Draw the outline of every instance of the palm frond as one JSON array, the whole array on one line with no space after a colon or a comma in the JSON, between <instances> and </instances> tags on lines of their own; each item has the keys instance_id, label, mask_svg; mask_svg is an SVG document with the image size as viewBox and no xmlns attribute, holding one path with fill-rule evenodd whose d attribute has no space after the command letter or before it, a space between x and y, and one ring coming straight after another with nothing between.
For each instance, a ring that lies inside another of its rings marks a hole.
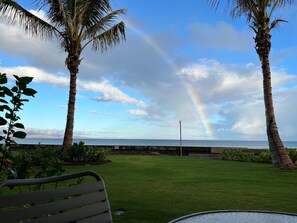
<instances>
[{"instance_id":1,"label":"palm frond","mask_svg":"<svg viewBox=\"0 0 297 223\"><path fill-rule=\"evenodd\" d=\"M28 33L32 34L33 36L37 36L43 38L53 38L53 37L58 35L59 31L53 26L45 21L36 16L27 10L25 9L14 1L10 0L0 0L0 17L5 18L6 21L10 24L15 25L19 25Z\"/></svg>"},{"instance_id":2,"label":"palm frond","mask_svg":"<svg viewBox=\"0 0 297 223\"><path fill-rule=\"evenodd\" d=\"M82 12L84 16L84 20L89 20L88 16L89 17L91 18L90 20L96 19L97 20L101 19L102 18L111 11L112 11L112 9L110 5L108 0L79 0L82 2L78 5L82 5L84 10Z\"/></svg>"},{"instance_id":3,"label":"palm frond","mask_svg":"<svg viewBox=\"0 0 297 223\"><path fill-rule=\"evenodd\" d=\"M125 14L126 10L124 9L120 9L111 12L104 17L99 20L93 21L96 23L90 23L92 22L86 23L84 27L85 31L83 35L84 35L84 39L90 39L94 37L99 35L99 34L104 32L114 25L114 21L116 21L120 15Z\"/></svg>"},{"instance_id":4,"label":"palm frond","mask_svg":"<svg viewBox=\"0 0 297 223\"><path fill-rule=\"evenodd\" d=\"M264 13L264 16L271 18L271 16L276 8L281 7L288 5L294 4L294 0L224 0L226 1L218 0L207 0L210 6L216 10L221 3L224 2L226 3L226 7L225 10L229 12L232 18L237 18L242 16L246 16L247 22L255 21L259 21L259 18L262 16L258 13ZM270 9L269 13L267 12L267 8L271 8Z\"/></svg>"},{"instance_id":5,"label":"palm frond","mask_svg":"<svg viewBox=\"0 0 297 223\"><path fill-rule=\"evenodd\" d=\"M275 20L272 22L271 22L270 26L270 30L274 28L278 28L279 27L279 23L282 22L288 22L285 20L281 19L277 19Z\"/></svg>"},{"instance_id":6,"label":"palm frond","mask_svg":"<svg viewBox=\"0 0 297 223\"><path fill-rule=\"evenodd\" d=\"M96 51L99 50L100 50L103 52L105 52L108 48L116 46L121 40L125 40L126 39L125 32L125 26L124 22L120 22L109 29L103 32L92 38L86 43L84 45L82 48L82 50L90 43L92 43L92 49Z\"/></svg>"}]
</instances>

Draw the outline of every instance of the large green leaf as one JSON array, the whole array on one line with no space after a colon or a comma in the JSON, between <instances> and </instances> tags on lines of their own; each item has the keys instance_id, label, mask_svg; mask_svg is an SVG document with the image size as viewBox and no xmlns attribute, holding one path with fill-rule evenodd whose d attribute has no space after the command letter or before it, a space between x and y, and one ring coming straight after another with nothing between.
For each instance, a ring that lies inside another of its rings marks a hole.
<instances>
[{"instance_id":1,"label":"large green leaf","mask_svg":"<svg viewBox=\"0 0 297 223\"><path fill-rule=\"evenodd\" d=\"M33 79L33 77L23 76L25 77L20 77L19 81L22 82L27 83L25 84L29 84Z\"/></svg>"},{"instance_id":2,"label":"large green leaf","mask_svg":"<svg viewBox=\"0 0 297 223\"><path fill-rule=\"evenodd\" d=\"M7 79L6 74L0 74L0 84L6 84L7 83Z\"/></svg>"},{"instance_id":3,"label":"large green leaf","mask_svg":"<svg viewBox=\"0 0 297 223\"><path fill-rule=\"evenodd\" d=\"M5 125L7 124L6 118L5 120L3 117L0 117L0 126Z\"/></svg>"},{"instance_id":4,"label":"large green leaf","mask_svg":"<svg viewBox=\"0 0 297 223\"><path fill-rule=\"evenodd\" d=\"M7 105L2 105L1 107L6 110L12 113L14 111Z\"/></svg>"},{"instance_id":5,"label":"large green leaf","mask_svg":"<svg viewBox=\"0 0 297 223\"><path fill-rule=\"evenodd\" d=\"M16 75L13 75L16 80L19 81L20 77Z\"/></svg>"},{"instance_id":6,"label":"large green leaf","mask_svg":"<svg viewBox=\"0 0 297 223\"><path fill-rule=\"evenodd\" d=\"M11 97L13 97L13 93L12 92L9 88L6 87L2 87L3 92L7 95Z\"/></svg>"},{"instance_id":7,"label":"large green leaf","mask_svg":"<svg viewBox=\"0 0 297 223\"><path fill-rule=\"evenodd\" d=\"M0 99L0 103L2 103L7 104L8 102L6 100L2 99Z\"/></svg>"},{"instance_id":8,"label":"large green leaf","mask_svg":"<svg viewBox=\"0 0 297 223\"><path fill-rule=\"evenodd\" d=\"M28 96L33 96L34 98L34 95L38 92L31 88L26 88L25 90L24 88L23 94L27 95Z\"/></svg>"},{"instance_id":9,"label":"large green leaf","mask_svg":"<svg viewBox=\"0 0 297 223\"><path fill-rule=\"evenodd\" d=\"M24 125L21 123L16 123L12 125L17 128L25 129Z\"/></svg>"},{"instance_id":10,"label":"large green leaf","mask_svg":"<svg viewBox=\"0 0 297 223\"><path fill-rule=\"evenodd\" d=\"M22 90L25 90L27 86L27 84L29 84L33 79L33 77L29 77L25 76L27 77L20 77L18 81L19 88Z\"/></svg>"},{"instance_id":11,"label":"large green leaf","mask_svg":"<svg viewBox=\"0 0 297 223\"><path fill-rule=\"evenodd\" d=\"M18 132L14 132L13 137L18 138L24 139L27 135L26 133L21 131L16 131Z\"/></svg>"},{"instance_id":12,"label":"large green leaf","mask_svg":"<svg viewBox=\"0 0 297 223\"><path fill-rule=\"evenodd\" d=\"M27 88L27 84L24 82L16 82L16 83L20 90L23 90Z\"/></svg>"},{"instance_id":13,"label":"large green leaf","mask_svg":"<svg viewBox=\"0 0 297 223\"><path fill-rule=\"evenodd\" d=\"M12 119L13 117L13 115L9 113L6 113L5 116L6 119Z\"/></svg>"},{"instance_id":14,"label":"large green leaf","mask_svg":"<svg viewBox=\"0 0 297 223\"><path fill-rule=\"evenodd\" d=\"M16 93L18 91L18 87L14 86L11 90L11 91Z\"/></svg>"}]
</instances>

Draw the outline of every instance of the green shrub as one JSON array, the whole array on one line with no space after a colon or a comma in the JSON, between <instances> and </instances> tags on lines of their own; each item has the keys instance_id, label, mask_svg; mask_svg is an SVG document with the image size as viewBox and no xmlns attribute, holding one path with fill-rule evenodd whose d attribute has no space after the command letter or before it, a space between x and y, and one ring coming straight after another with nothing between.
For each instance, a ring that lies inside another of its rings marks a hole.
<instances>
[{"instance_id":1,"label":"green shrub","mask_svg":"<svg viewBox=\"0 0 297 223\"><path fill-rule=\"evenodd\" d=\"M29 178L35 175L34 172L35 172L33 166L31 156L27 152L23 151L22 152L14 154L14 155L10 157L12 164L10 167L8 167L6 171L7 179L22 179Z\"/></svg>"},{"instance_id":2,"label":"green shrub","mask_svg":"<svg viewBox=\"0 0 297 223\"><path fill-rule=\"evenodd\" d=\"M65 157L65 161L73 162L78 161L83 161L85 156L85 147L84 142L80 141L79 143L75 143L71 146L67 152L67 155Z\"/></svg>"},{"instance_id":3,"label":"green shrub","mask_svg":"<svg viewBox=\"0 0 297 223\"><path fill-rule=\"evenodd\" d=\"M88 162L95 162L101 160L107 160L107 156L111 154L111 148L107 147L87 147L85 151L85 160Z\"/></svg>"},{"instance_id":4,"label":"green shrub","mask_svg":"<svg viewBox=\"0 0 297 223\"><path fill-rule=\"evenodd\" d=\"M297 164L297 150L295 149L287 149L289 155L292 161L292 162Z\"/></svg>"},{"instance_id":5,"label":"green shrub","mask_svg":"<svg viewBox=\"0 0 297 223\"><path fill-rule=\"evenodd\" d=\"M257 162L266 163L272 163L271 158L271 153L267 150L268 151L263 151L258 155L258 159Z\"/></svg>"},{"instance_id":6,"label":"green shrub","mask_svg":"<svg viewBox=\"0 0 297 223\"><path fill-rule=\"evenodd\" d=\"M43 177L47 177L55 175L60 175L65 171L63 168L62 163L60 159L60 155L62 150L61 148L50 147L40 148L42 147L37 147L37 148L29 152L33 165L34 163L35 169L35 176L36 178Z\"/></svg>"},{"instance_id":7,"label":"green shrub","mask_svg":"<svg viewBox=\"0 0 297 223\"><path fill-rule=\"evenodd\" d=\"M256 162L267 163L271 163L271 156L269 151L263 151L258 155L257 156L254 152L241 150L235 149L225 149L227 150L222 150L221 153L222 159L228 160L232 160L248 162Z\"/></svg>"},{"instance_id":8,"label":"green shrub","mask_svg":"<svg viewBox=\"0 0 297 223\"><path fill-rule=\"evenodd\" d=\"M0 72L0 124L3 135L0 134L0 141L4 141L0 148L0 172L8 173L7 178L12 176L9 174L15 175L12 165L13 165L23 159L19 157L13 157L10 151L10 146L15 143L14 138L25 138L27 134L24 131L25 127L20 121L21 118L17 114L23 109L24 103L29 101L28 97L33 97L37 92L33 89L28 87L34 77L20 77L16 75L13 75L15 79L15 84L10 88L9 88L7 75L5 73L1 74ZM1 174L1 178L5 178L5 174ZM15 170L20 167L14 167ZM12 158L14 158L14 162L12 162ZM10 165L6 165L7 162Z\"/></svg>"},{"instance_id":9,"label":"green shrub","mask_svg":"<svg viewBox=\"0 0 297 223\"><path fill-rule=\"evenodd\" d=\"M5 171L1 176L2 179L18 179L33 178L48 177L56 175L61 175L65 171L59 157L61 151L60 147L59 149L51 147L45 148L39 147L35 149L30 151L13 152L13 154L7 157L11 161L10 165L5 170Z\"/></svg>"},{"instance_id":10,"label":"green shrub","mask_svg":"<svg viewBox=\"0 0 297 223\"><path fill-rule=\"evenodd\" d=\"M42 147L38 146L36 149L32 150L29 152L31 156L32 160L32 161L36 166L40 165L43 161L45 159L49 159L53 161L60 161L60 155L62 150L61 147Z\"/></svg>"},{"instance_id":11,"label":"green shrub","mask_svg":"<svg viewBox=\"0 0 297 223\"><path fill-rule=\"evenodd\" d=\"M222 150L221 153L223 159L230 160L245 161L249 162L255 160L255 154L251 152L244 151L236 149L225 149L227 150Z\"/></svg>"},{"instance_id":12,"label":"green shrub","mask_svg":"<svg viewBox=\"0 0 297 223\"><path fill-rule=\"evenodd\" d=\"M86 163L95 162L99 161L106 160L108 155L111 154L111 148L107 148L95 147L85 146L84 142L80 141L79 143L75 143L71 146L66 155L64 160L68 162L82 162Z\"/></svg>"}]
</instances>

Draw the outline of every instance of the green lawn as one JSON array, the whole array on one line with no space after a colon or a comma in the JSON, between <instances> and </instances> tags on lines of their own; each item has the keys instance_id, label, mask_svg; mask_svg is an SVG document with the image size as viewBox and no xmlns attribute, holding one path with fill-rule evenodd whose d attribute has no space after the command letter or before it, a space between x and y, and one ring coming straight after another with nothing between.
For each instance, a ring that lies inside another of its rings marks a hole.
<instances>
[{"instance_id":1,"label":"green lawn","mask_svg":"<svg viewBox=\"0 0 297 223\"><path fill-rule=\"evenodd\" d=\"M251 163L191 158L185 158L166 156L125 156L119 155L109 157L112 161L111 163L99 166L83 166L67 167L67 172L74 172L84 170L93 170L97 172L104 178L111 203L112 210L124 209L126 214L119 216L114 215L114 223L165 223L180 216L196 212L225 209L240 209L281 211L297 213L297 207L296 203L297 195L297 171L288 171L280 170L268 164Z\"/></svg>"}]
</instances>

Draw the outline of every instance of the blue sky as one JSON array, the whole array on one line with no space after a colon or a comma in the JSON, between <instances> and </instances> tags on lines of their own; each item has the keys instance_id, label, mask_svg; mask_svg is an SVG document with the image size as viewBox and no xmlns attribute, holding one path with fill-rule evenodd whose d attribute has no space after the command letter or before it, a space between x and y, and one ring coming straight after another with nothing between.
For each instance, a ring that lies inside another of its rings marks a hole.
<instances>
[{"instance_id":1,"label":"blue sky","mask_svg":"<svg viewBox=\"0 0 297 223\"><path fill-rule=\"evenodd\" d=\"M182 120L184 139L266 140L261 69L257 55L254 49L253 33L244 19L231 19L222 7L216 12L210 9L206 1L188 0L110 0L113 9L126 8L128 13L121 18L126 24L127 41L103 54L87 48L83 53L79 76L75 120L75 137L87 138L179 139L179 120ZM32 38L16 27L9 26L0 20L0 71L10 74L34 76L33 86L39 93L27 104L20 115L28 133L28 137L42 137L59 138L63 136L66 118L66 109L68 98L68 72L64 64L66 55L56 42ZM296 4L276 12L276 16L288 21L272 32L271 62L275 109L280 134L284 140L296 140L297 130L296 112L297 106L297 70L296 66L297 40ZM43 11L37 12L28 0L16 1L41 16Z\"/></svg>"}]
</instances>

